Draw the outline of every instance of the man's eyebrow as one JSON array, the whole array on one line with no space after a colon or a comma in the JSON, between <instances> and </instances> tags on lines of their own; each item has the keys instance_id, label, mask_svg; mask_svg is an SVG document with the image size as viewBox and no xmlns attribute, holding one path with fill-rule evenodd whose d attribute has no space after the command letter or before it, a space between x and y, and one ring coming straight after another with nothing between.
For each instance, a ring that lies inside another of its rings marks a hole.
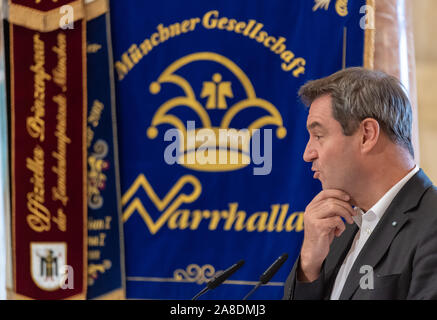
<instances>
[{"instance_id":1,"label":"man's eyebrow","mask_svg":"<svg viewBox=\"0 0 437 320\"><path fill-rule=\"evenodd\" d=\"M313 122L308 125L307 124L307 129L310 130L317 128L323 129L322 123L321 125L319 122L315 121Z\"/></svg>"}]
</instances>

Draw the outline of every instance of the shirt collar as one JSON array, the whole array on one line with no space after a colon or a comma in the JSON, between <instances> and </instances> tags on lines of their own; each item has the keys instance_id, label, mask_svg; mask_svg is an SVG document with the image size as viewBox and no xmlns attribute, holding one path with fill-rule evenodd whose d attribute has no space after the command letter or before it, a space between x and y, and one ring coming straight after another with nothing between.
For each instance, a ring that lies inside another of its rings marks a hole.
<instances>
[{"instance_id":1,"label":"shirt collar","mask_svg":"<svg viewBox=\"0 0 437 320\"><path fill-rule=\"evenodd\" d=\"M352 217L356 224L361 227L363 217L366 215L376 215L376 223L380 220L390 204L398 193L402 188L408 181L413 176L419 171L419 167L415 166L408 174L397 183L381 198L366 212L358 207L354 207L354 210L360 214Z\"/></svg>"}]
</instances>

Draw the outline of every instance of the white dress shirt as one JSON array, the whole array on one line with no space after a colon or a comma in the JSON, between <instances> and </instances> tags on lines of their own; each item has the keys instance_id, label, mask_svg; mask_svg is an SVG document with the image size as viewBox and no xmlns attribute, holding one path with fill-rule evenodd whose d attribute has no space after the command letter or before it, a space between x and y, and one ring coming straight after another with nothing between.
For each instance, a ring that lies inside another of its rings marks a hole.
<instances>
[{"instance_id":1,"label":"white dress shirt","mask_svg":"<svg viewBox=\"0 0 437 320\"><path fill-rule=\"evenodd\" d=\"M354 239L350 249L337 275L331 295L330 300L338 300L342 291L349 273L358 255L388 207L400 190L411 177L419 171L419 169L417 166L396 184L370 209L364 213L359 207L354 207L354 210L360 214L352 217L356 224L358 225L359 229Z\"/></svg>"}]
</instances>

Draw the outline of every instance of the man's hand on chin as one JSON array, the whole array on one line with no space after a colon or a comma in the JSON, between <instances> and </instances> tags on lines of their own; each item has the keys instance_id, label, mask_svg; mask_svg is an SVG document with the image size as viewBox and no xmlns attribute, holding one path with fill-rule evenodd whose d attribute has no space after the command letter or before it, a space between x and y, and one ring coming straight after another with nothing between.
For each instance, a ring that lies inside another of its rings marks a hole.
<instances>
[{"instance_id":1,"label":"man's hand on chin","mask_svg":"<svg viewBox=\"0 0 437 320\"><path fill-rule=\"evenodd\" d=\"M304 239L300 255L300 263L297 277L299 281L306 282L312 282L318 278L322 264L329 252L329 248L335 236L339 237L345 229L345 224L341 218L343 218L350 224L354 223L352 216L357 215L348 201L350 201L350 196L343 191L334 189L327 189L320 192L309 204L305 209L304 218Z\"/></svg>"}]
</instances>

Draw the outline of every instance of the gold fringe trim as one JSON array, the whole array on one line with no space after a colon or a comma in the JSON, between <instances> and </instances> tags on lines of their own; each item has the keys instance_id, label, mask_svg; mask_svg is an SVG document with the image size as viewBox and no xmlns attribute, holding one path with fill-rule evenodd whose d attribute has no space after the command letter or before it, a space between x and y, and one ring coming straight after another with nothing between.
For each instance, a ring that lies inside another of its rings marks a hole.
<instances>
[{"instance_id":1,"label":"gold fringe trim","mask_svg":"<svg viewBox=\"0 0 437 320\"><path fill-rule=\"evenodd\" d=\"M82 20L82 92L83 96L82 123L82 153L83 175L82 179L83 187L83 193L82 197L83 203L83 275L82 273L83 281L82 294L84 299L86 299L87 282L88 274L87 270L88 264L88 228L87 230L88 214L87 189L86 190L87 182L87 112L88 108L87 103L88 99L87 84L87 49L86 30L87 24L85 20Z\"/></svg>"},{"instance_id":2,"label":"gold fringe trim","mask_svg":"<svg viewBox=\"0 0 437 320\"><path fill-rule=\"evenodd\" d=\"M115 290L110 292L95 298L92 300L124 300L126 299L125 295L125 291L122 289L117 289Z\"/></svg>"},{"instance_id":3,"label":"gold fringe trim","mask_svg":"<svg viewBox=\"0 0 437 320\"><path fill-rule=\"evenodd\" d=\"M86 295L85 293L81 293L67 298L64 300L86 300Z\"/></svg>"},{"instance_id":4,"label":"gold fringe trim","mask_svg":"<svg viewBox=\"0 0 437 320\"><path fill-rule=\"evenodd\" d=\"M375 0L367 0L367 6L369 6L373 8L373 14L369 16L373 21L370 22L371 26L373 26L373 28L368 28L365 30L364 49L364 59L363 64L365 69L366 68L372 70L374 69L374 64L375 42L375 11L376 9L375 4Z\"/></svg>"},{"instance_id":5,"label":"gold fringe trim","mask_svg":"<svg viewBox=\"0 0 437 320\"><path fill-rule=\"evenodd\" d=\"M9 288L7 288L6 293L7 300L31 300L30 298L16 293L11 289Z\"/></svg>"},{"instance_id":6,"label":"gold fringe trim","mask_svg":"<svg viewBox=\"0 0 437 320\"><path fill-rule=\"evenodd\" d=\"M36 30L42 32L48 32L60 29L60 19L62 15L59 8L54 9L44 12L31 8L9 2L9 22L15 25L21 26L32 30ZM74 16L73 15L74 21L80 20L84 18L85 12L82 0L78 0L68 4L73 8Z\"/></svg>"},{"instance_id":7,"label":"gold fringe trim","mask_svg":"<svg viewBox=\"0 0 437 320\"><path fill-rule=\"evenodd\" d=\"M9 289L7 289L7 300L37 300L17 293ZM66 300L85 300L86 298L87 297L83 294L79 294L67 298Z\"/></svg>"},{"instance_id":8,"label":"gold fringe trim","mask_svg":"<svg viewBox=\"0 0 437 320\"><path fill-rule=\"evenodd\" d=\"M86 16L86 20L88 21L96 18L108 12L109 10L108 0L96 0L92 2L87 4L86 4L85 8Z\"/></svg>"}]
</instances>

